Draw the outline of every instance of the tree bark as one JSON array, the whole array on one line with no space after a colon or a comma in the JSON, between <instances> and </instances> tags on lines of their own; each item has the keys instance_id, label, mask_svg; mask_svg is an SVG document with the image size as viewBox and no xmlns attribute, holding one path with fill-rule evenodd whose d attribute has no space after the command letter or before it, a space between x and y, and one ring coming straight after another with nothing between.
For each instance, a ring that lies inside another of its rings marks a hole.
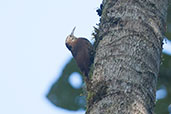
<instances>
[{"instance_id":1,"label":"tree bark","mask_svg":"<svg viewBox=\"0 0 171 114\"><path fill-rule=\"evenodd\" d=\"M166 20L167 12L168 0L103 0L103 9L98 31L96 35L96 44L98 44L96 48L96 52L94 61L92 75L89 82L87 82L87 89L88 93L87 100L88 101L86 114L153 114L155 103L155 98L157 79L161 60L162 44L163 36L166 29Z\"/></svg>"}]
</instances>

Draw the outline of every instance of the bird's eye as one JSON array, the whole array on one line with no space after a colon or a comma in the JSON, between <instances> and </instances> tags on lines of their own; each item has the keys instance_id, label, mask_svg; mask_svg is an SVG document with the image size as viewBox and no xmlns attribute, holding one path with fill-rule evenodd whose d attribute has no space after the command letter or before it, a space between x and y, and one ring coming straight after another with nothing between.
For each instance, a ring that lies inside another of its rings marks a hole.
<instances>
[{"instance_id":1,"label":"bird's eye","mask_svg":"<svg viewBox=\"0 0 171 114\"><path fill-rule=\"evenodd\" d=\"M66 47L70 50L72 49L72 46L66 43Z\"/></svg>"}]
</instances>

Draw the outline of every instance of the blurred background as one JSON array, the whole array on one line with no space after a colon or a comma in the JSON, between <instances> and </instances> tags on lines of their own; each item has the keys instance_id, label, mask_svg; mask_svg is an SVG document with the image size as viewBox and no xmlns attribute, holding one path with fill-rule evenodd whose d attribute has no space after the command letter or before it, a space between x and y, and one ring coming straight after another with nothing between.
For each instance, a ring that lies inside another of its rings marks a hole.
<instances>
[{"instance_id":1,"label":"blurred background","mask_svg":"<svg viewBox=\"0 0 171 114\"><path fill-rule=\"evenodd\" d=\"M83 79L70 53L65 46L65 37L70 34L74 26L77 26L75 33L76 36L85 37L92 41L93 26L100 22L96 11L103 0L83 0L85 1L77 0L68 0L70 1L62 0L1 0L0 3L0 91L0 114L73 114L84 114L85 105L86 103L84 93L81 88L84 87ZM171 113L171 37L171 6L169 5L166 37L164 41L164 47L160 72L159 77L157 96L156 100L157 105L155 110L157 114L166 114Z\"/></svg>"}]
</instances>

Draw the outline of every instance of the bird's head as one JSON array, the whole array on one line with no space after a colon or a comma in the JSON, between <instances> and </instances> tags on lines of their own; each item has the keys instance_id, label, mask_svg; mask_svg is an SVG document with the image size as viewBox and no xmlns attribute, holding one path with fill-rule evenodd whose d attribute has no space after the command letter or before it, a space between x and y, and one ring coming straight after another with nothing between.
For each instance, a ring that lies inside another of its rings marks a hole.
<instances>
[{"instance_id":1,"label":"bird's head","mask_svg":"<svg viewBox=\"0 0 171 114\"><path fill-rule=\"evenodd\" d=\"M74 32L76 27L74 27L70 35L67 36L65 43L67 48L70 50L74 47L73 46L77 39L78 38L74 36Z\"/></svg>"}]
</instances>

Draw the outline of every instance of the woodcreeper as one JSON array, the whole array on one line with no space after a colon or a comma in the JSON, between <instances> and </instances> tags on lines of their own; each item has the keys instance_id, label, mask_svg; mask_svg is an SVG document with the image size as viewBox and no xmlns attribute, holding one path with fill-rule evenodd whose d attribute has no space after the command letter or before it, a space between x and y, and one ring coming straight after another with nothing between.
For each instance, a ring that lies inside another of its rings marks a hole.
<instances>
[{"instance_id":1,"label":"woodcreeper","mask_svg":"<svg viewBox=\"0 0 171 114\"><path fill-rule=\"evenodd\" d=\"M83 74L84 75L87 77L88 77L88 74L90 70L90 67L93 61L93 47L91 43L85 38L80 37L78 38L74 36L74 32L76 27L75 26L71 33L72 34L68 35L65 42L66 46L71 52L73 56L76 61L77 64L80 69L80 70Z\"/></svg>"}]
</instances>

